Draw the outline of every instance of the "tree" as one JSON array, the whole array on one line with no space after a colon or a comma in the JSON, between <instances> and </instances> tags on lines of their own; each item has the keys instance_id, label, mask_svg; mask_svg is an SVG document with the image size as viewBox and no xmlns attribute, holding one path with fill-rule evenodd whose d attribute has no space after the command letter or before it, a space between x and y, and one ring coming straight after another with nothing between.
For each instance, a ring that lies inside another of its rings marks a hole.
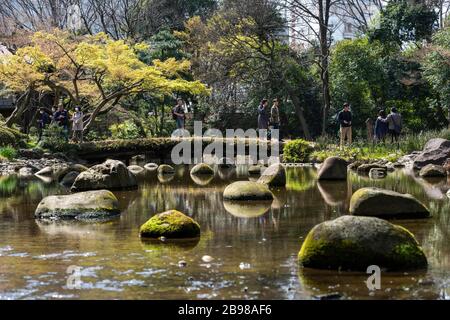
<instances>
[{"instance_id":1,"label":"tree","mask_svg":"<svg viewBox=\"0 0 450 320\"><path fill-rule=\"evenodd\" d=\"M446 27L433 36L433 46L427 49L428 53L425 58L424 63L424 75L434 90L440 101L448 111L448 124L450 129L450 27Z\"/></svg>"},{"instance_id":2,"label":"tree","mask_svg":"<svg viewBox=\"0 0 450 320\"><path fill-rule=\"evenodd\" d=\"M26 102L32 91L37 91L41 94L46 93L52 93L56 105L62 100L68 106L78 105L83 107L86 113L85 124L85 130L89 129L94 120L99 114L106 113L123 98L142 93L147 93L156 98L162 98L177 92L188 92L195 95L208 94L208 89L198 81L187 81L181 76L189 70L190 64L188 60L178 60L171 58L163 61L156 59L150 65L146 64L139 59L138 53L148 50L148 45L141 43L131 45L122 40L113 40L102 33L92 36L85 36L77 37L65 31L57 30L51 33L41 32L35 33L32 40L32 45L19 49L15 55L5 57L0 65L0 82L4 83L9 90L23 93L13 113L6 121L8 126L20 121L20 117L30 105Z\"/></svg>"},{"instance_id":3,"label":"tree","mask_svg":"<svg viewBox=\"0 0 450 320\"><path fill-rule=\"evenodd\" d=\"M366 37L353 40L345 40L338 43L334 46L332 50L330 66L331 82L331 89L334 104L339 107L345 102L350 101L354 112L354 118L353 122L356 127L363 126L366 119L376 114L378 110L383 108L386 101L386 91L387 77L385 74L380 53L381 49L379 44L371 44Z\"/></svg>"},{"instance_id":4,"label":"tree","mask_svg":"<svg viewBox=\"0 0 450 320\"><path fill-rule=\"evenodd\" d=\"M220 107L226 106L226 112L241 110L246 106L254 112L260 99L270 96L289 97L292 102L304 136L309 139L311 135L298 89L298 84L293 80L291 67L295 69L295 58L287 45L283 43L283 32L285 28L285 24L276 5L272 1L262 0L253 0L249 3L233 0L227 0L221 10L205 23L198 18L193 18L186 23L184 32L178 34L186 42L188 49L191 54L194 74L213 88L210 100L220 101Z\"/></svg>"},{"instance_id":5,"label":"tree","mask_svg":"<svg viewBox=\"0 0 450 320\"><path fill-rule=\"evenodd\" d=\"M286 0L285 9L288 10L291 16L291 29L293 36L301 41L309 44L314 47L318 47L315 61L319 69L322 86L323 103L322 112L322 135L326 133L328 118L331 102L329 80L329 59L332 31L329 22L330 16L339 0L324 0L314 1L292 0Z\"/></svg>"},{"instance_id":6,"label":"tree","mask_svg":"<svg viewBox=\"0 0 450 320\"><path fill-rule=\"evenodd\" d=\"M436 13L432 7L421 1L395 0L391 0L381 12L379 26L369 30L369 37L373 40L377 40L388 43L395 43L400 46L406 42L419 42L423 40L430 42L437 18Z\"/></svg>"}]
</instances>

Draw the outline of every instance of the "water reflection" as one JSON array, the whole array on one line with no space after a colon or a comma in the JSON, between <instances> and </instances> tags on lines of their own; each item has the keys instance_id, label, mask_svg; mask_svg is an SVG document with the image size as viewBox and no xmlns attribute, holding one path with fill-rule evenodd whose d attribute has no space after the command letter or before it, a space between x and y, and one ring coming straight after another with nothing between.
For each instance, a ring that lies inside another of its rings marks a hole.
<instances>
[{"instance_id":1,"label":"water reflection","mask_svg":"<svg viewBox=\"0 0 450 320\"><path fill-rule=\"evenodd\" d=\"M201 186L206 186L214 179L214 175L193 175L191 174L190 176L193 182L198 185Z\"/></svg>"},{"instance_id":2,"label":"water reflection","mask_svg":"<svg viewBox=\"0 0 450 320\"><path fill-rule=\"evenodd\" d=\"M22 180L14 176L0 177L0 287L0 298L13 298L154 299L204 299L208 298L233 299L272 299L277 298L308 299L314 296L336 292L346 298L381 298L386 299L421 298L441 298L446 295L450 271L450 201L446 198L433 197L430 191L439 188L443 194L447 184L425 184L415 175L402 170L389 173L385 179L373 180L351 173L347 182L325 183L316 181L317 172L315 167L287 168L287 187L271 189L275 197L272 202L241 205L224 203L223 190L231 181L248 179L246 166L240 166L224 171L217 169L214 177L205 185L194 183L188 166L177 166L175 174L162 176L151 174L140 180L139 190L115 192L123 214L112 222L97 224L46 224L34 219L34 210L41 199L47 195L69 193L67 189L54 182L47 184L38 179ZM316 271L306 274L297 264L297 255L303 239L314 225L348 213L348 203L352 193L360 188L370 186L384 188L414 195L428 207L433 215L432 219L395 221L413 232L427 255L429 268L426 274L388 274L382 281L382 290L370 295L363 282L368 276L347 273ZM139 239L139 227L154 215L170 209L177 209L194 218L201 225L201 236L198 242L187 246L156 242L148 243ZM85 273L83 289L76 292L64 288L67 278L66 270L69 265L81 266ZM215 259L206 265L201 258L208 254ZM177 264L182 259L188 264L182 268Z\"/></svg>"},{"instance_id":3,"label":"water reflection","mask_svg":"<svg viewBox=\"0 0 450 320\"><path fill-rule=\"evenodd\" d=\"M261 216L268 212L272 205L272 201L259 201L257 202L253 201L224 201L223 203L225 210L234 216L240 218L252 218Z\"/></svg>"},{"instance_id":4,"label":"water reflection","mask_svg":"<svg viewBox=\"0 0 450 320\"><path fill-rule=\"evenodd\" d=\"M330 206L345 206L346 202L348 201L352 194L351 181L318 181L317 184L318 189L322 197L326 204Z\"/></svg>"}]
</instances>

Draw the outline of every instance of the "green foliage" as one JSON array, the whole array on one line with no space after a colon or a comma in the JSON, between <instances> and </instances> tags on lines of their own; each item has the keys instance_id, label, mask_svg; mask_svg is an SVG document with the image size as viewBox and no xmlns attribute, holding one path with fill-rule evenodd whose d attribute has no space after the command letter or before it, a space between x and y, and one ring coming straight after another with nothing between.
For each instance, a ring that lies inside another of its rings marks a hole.
<instances>
[{"instance_id":1,"label":"green foliage","mask_svg":"<svg viewBox=\"0 0 450 320\"><path fill-rule=\"evenodd\" d=\"M283 149L283 161L287 163L298 163L307 162L313 150L313 147L310 142L306 141L302 139L298 139L287 142L284 146Z\"/></svg>"},{"instance_id":2,"label":"green foliage","mask_svg":"<svg viewBox=\"0 0 450 320\"><path fill-rule=\"evenodd\" d=\"M19 145L26 136L22 134L18 131L14 129L4 126L6 125L0 124L0 146L6 146L11 145L15 146Z\"/></svg>"},{"instance_id":3,"label":"green foliage","mask_svg":"<svg viewBox=\"0 0 450 320\"><path fill-rule=\"evenodd\" d=\"M381 108L381 102L384 98L387 84L387 76L383 69L382 58L380 54L382 49L378 43L370 43L366 37L353 40L345 40L340 42L333 48L330 68L331 92L335 107L332 114L337 114L342 108L343 102L350 102L353 114L353 125L357 127L364 126L365 120L369 117L374 117L377 113L377 108Z\"/></svg>"},{"instance_id":4,"label":"green foliage","mask_svg":"<svg viewBox=\"0 0 450 320\"><path fill-rule=\"evenodd\" d=\"M0 159L3 158L8 160L12 160L16 158L17 156L17 151L14 147L10 146L6 146L4 147L0 147Z\"/></svg>"},{"instance_id":5,"label":"green foliage","mask_svg":"<svg viewBox=\"0 0 450 320\"><path fill-rule=\"evenodd\" d=\"M313 160L320 162L324 161L327 157L338 156L348 160L354 161L359 160L363 161L384 160L394 162L404 155L416 151L423 150L424 146L430 139L437 138L450 139L450 129L425 131L401 135L399 143L392 144L388 142L375 144L370 144L362 140L356 141L350 146L347 145L342 148L339 147L337 139L325 138L319 139L316 143L315 148L310 157Z\"/></svg>"},{"instance_id":6,"label":"green foliage","mask_svg":"<svg viewBox=\"0 0 450 320\"><path fill-rule=\"evenodd\" d=\"M139 130L135 123L131 120L127 120L122 123L118 124L114 124L109 127L109 129L111 132L111 138L114 139L136 139L141 137L140 131Z\"/></svg>"},{"instance_id":7,"label":"green foliage","mask_svg":"<svg viewBox=\"0 0 450 320\"><path fill-rule=\"evenodd\" d=\"M385 43L395 43L400 45L404 42L413 41L430 40L438 15L434 12L433 8L424 3L414 2L407 0L395 0L389 2L385 8L381 12L380 17L379 26L370 30L369 33L371 39L381 41Z\"/></svg>"},{"instance_id":8,"label":"green foliage","mask_svg":"<svg viewBox=\"0 0 450 320\"><path fill-rule=\"evenodd\" d=\"M329 145L326 149L318 150L314 151L311 155L311 159L319 162L323 162L327 158L333 156L337 156L342 158L348 161L354 161L359 160L363 161L384 160L395 162L405 153L400 150L397 150L396 146L382 145L373 145L373 146L361 143L360 145L349 146L345 146L341 148L337 145Z\"/></svg>"},{"instance_id":9,"label":"green foliage","mask_svg":"<svg viewBox=\"0 0 450 320\"><path fill-rule=\"evenodd\" d=\"M60 126L55 123L51 123L46 129L44 129L41 142L37 145L41 148L50 150L55 152L59 152L68 151L70 148L65 135L64 129Z\"/></svg>"},{"instance_id":10,"label":"green foliage","mask_svg":"<svg viewBox=\"0 0 450 320\"><path fill-rule=\"evenodd\" d=\"M450 66L448 62L449 61L450 45L450 28L446 27L438 32L433 37L433 45L432 49L427 55L424 62L424 75L443 105L448 108L450 107Z\"/></svg>"}]
</instances>

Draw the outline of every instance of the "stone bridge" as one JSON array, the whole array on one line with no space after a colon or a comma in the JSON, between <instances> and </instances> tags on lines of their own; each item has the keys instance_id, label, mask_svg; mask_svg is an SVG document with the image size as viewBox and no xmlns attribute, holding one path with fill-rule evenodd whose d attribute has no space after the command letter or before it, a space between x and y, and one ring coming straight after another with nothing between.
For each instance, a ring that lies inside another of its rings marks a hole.
<instances>
[{"instance_id":1,"label":"stone bridge","mask_svg":"<svg viewBox=\"0 0 450 320\"><path fill-rule=\"evenodd\" d=\"M190 144L191 153L191 157L194 158L194 151L200 149L202 154L206 147L214 143L218 142L223 144L223 156L226 156L226 150L232 150L235 157L239 145L245 147L245 154L248 155L251 147L256 148L257 152L263 153L267 150L266 155L271 156L272 148L275 153L278 146L279 153L282 154L283 143L259 139L252 139L248 138L244 139L208 138L181 138L177 139L165 138L145 138L143 139L119 140L107 140L83 143L77 146L77 156L82 159L92 163L97 163L102 162L108 158L122 160L128 165L132 157L140 155L144 155L147 161L170 162L172 150L175 146L181 142L186 142Z\"/></svg>"}]
</instances>

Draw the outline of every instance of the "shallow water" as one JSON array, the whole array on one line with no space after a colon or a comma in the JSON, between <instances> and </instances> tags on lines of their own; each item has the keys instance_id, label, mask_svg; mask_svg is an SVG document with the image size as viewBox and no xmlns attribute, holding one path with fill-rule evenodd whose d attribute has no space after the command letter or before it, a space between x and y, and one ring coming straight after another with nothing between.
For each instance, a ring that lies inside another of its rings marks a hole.
<instances>
[{"instance_id":1,"label":"shallow water","mask_svg":"<svg viewBox=\"0 0 450 320\"><path fill-rule=\"evenodd\" d=\"M174 176L159 180L155 175L150 174L142 180L139 189L134 191L115 192L123 212L119 218L109 222L92 224L70 223L43 223L35 221L33 214L38 202L46 195L69 192L62 186L37 180L18 180L15 176L0 177L0 298L5 299L300 299L310 299L334 293L345 299L450 299L450 201L444 194L450 187L445 180L424 181L405 171L397 171L380 180L372 180L352 174L348 182L317 183L315 167L288 167L288 184L286 188L274 189L275 201L244 207L222 202L222 192L230 181L249 179L245 167L217 171L214 179L191 179L188 166L180 166ZM309 270L298 268L297 255L303 239L311 228L320 222L347 214L351 193L363 186L376 186L414 195L431 208L433 218L425 220L403 220L394 222L412 231L424 249L429 262L429 270L422 272L394 273L381 273L381 290L370 292L365 283L369 274ZM196 219L201 226L202 234L199 242L142 242L138 235L139 226L155 214L169 209L177 209ZM73 282L73 270L80 270L80 282ZM207 262L202 260L203 255L210 255L214 260ZM178 264L182 259L188 264L183 267Z\"/></svg>"}]
</instances>

